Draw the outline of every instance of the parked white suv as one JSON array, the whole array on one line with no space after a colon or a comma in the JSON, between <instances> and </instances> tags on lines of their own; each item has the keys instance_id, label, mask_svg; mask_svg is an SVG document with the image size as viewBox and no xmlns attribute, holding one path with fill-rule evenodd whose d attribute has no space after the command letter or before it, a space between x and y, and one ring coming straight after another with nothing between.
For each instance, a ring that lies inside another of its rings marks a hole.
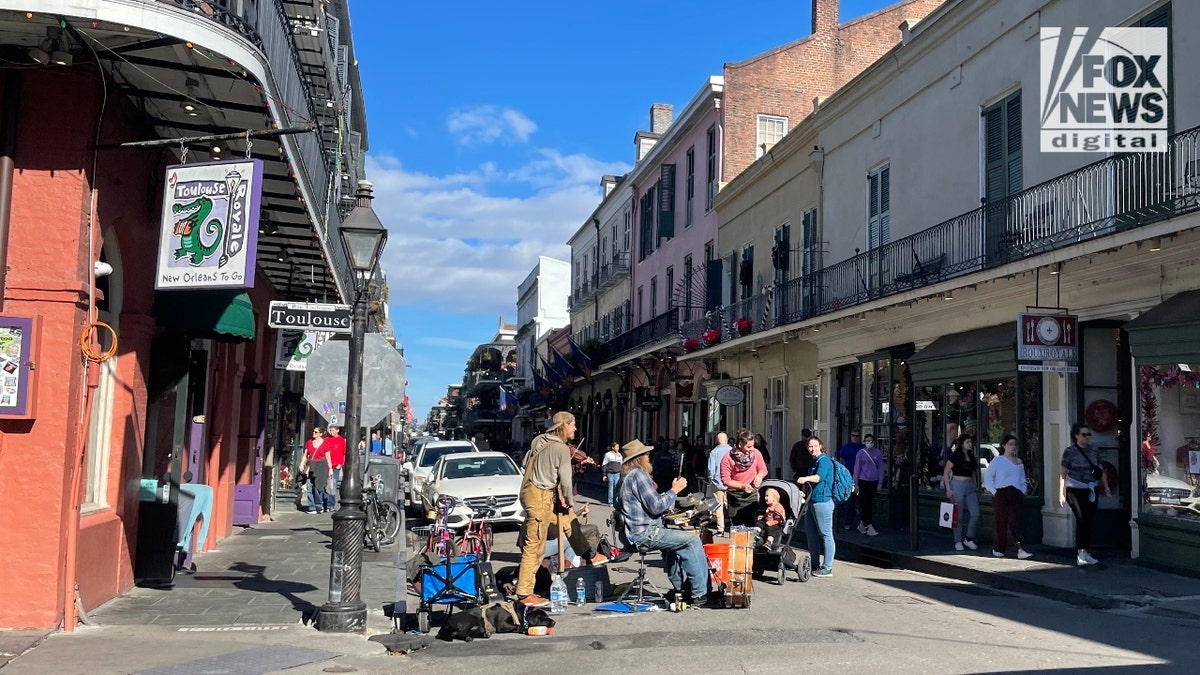
<instances>
[{"instance_id":1,"label":"parked white suv","mask_svg":"<svg viewBox=\"0 0 1200 675\"><path fill-rule=\"evenodd\" d=\"M419 509L421 505L421 495L424 484L428 478L434 464L444 455L467 452L478 452L478 448L471 441L463 440L454 441L429 441L421 445L418 451L405 462L402 469L406 476L407 488L407 496L410 508Z\"/></svg>"}]
</instances>

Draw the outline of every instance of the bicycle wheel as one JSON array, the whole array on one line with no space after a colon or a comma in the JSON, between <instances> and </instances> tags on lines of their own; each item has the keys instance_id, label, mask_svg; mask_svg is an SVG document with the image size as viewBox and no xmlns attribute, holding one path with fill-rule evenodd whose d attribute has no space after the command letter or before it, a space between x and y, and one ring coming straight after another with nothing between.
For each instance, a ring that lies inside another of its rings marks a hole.
<instances>
[{"instance_id":1,"label":"bicycle wheel","mask_svg":"<svg viewBox=\"0 0 1200 675\"><path fill-rule=\"evenodd\" d=\"M394 541L399 532L400 526L400 515L399 508L395 503L389 502L380 502L379 507L380 528L384 541Z\"/></svg>"},{"instance_id":2,"label":"bicycle wheel","mask_svg":"<svg viewBox=\"0 0 1200 675\"><path fill-rule=\"evenodd\" d=\"M465 534L456 541L460 555L475 555L477 561L484 561L486 557L487 551L482 539L474 534Z\"/></svg>"},{"instance_id":3,"label":"bicycle wheel","mask_svg":"<svg viewBox=\"0 0 1200 675\"><path fill-rule=\"evenodd\" d=\"M494 542L493 529L490 523L485 521L482 525L480 535L483 541L485 548L485 562L490 562L490 554L494 547Z\"/></svg>"},{"instance_id":4,"label":"bicycle wheel","mask_svg":"<svg viewBox=\"0 0 1200 675\"><path fill-rule=\"evenodd\" d=\"M366 516L364 531L364 537L365 545L373 551L378 553L380 549L380 540L379 521L376 506L376 502L372 499L364 500L363 506Z\"/></svg>"}]
</instances>

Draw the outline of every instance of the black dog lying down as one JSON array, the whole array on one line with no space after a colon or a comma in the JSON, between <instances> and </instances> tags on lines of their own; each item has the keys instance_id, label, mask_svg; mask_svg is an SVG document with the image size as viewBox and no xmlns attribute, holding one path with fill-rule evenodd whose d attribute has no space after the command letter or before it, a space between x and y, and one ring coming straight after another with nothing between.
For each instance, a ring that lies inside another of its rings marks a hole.
<instances>
[{"instance_id":1,"label":"black dog lying down","mask_svg":"<svg viewBox=\"0 0 1200 675\"><path fill-rule=\"evenodd\" d=\"M527 608L515 602L497 602L478 608L473 608L457 612L447 618L437 635L438 639L446 641L457 639L469 642L476 638L488 638L495 633L522 633L526 626L544 626L552 629L556 623L543 608Z\"/></svg>"}]
</instances>

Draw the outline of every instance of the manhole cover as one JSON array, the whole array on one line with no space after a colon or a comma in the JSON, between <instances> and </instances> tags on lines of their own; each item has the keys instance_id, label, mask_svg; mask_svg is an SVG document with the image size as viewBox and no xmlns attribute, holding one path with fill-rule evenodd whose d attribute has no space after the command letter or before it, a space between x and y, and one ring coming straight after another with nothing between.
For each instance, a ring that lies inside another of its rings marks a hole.
<instances>
[{"instance_id":1,"label":"manhole cover","mask_svg":"<svg viewBox=\"0 0 1200 675\"><path fill-rule=\"evenodd\" d=\"M883 604L904 605L933 604L929 602L912 596L878 596L868 595L864 598Z\"/></svg>"}]
</instances>

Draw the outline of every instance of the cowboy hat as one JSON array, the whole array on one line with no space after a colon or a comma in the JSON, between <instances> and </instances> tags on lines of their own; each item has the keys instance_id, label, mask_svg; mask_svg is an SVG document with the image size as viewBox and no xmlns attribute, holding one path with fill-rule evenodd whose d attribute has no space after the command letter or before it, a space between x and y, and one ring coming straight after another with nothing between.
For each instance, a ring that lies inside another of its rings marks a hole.
<instances>
[{"instance_id":1,"label":"cowboy hat","mask_svg":"<svg viewBox=\"0 0 1200 675\"><path fill-rule=\"evenodd\" d=\"M639 439L635 439L621 447L622 462L628 462L636 458L653 450L653 446L645 446Z\"/></svg>"},{"instance_id":2,"label":"cowboy hat","mask_svg":"<svg viewBox=\"0 0 1200 675\"><path fill-rule=\"evenodd\" d=\"M567 423L574 421L575 417L572 413L565 411L560 411L555 413L552 417L547 419L546 424L546 432L551 432L561 427Z\"/></svg>"}]
</instances>

